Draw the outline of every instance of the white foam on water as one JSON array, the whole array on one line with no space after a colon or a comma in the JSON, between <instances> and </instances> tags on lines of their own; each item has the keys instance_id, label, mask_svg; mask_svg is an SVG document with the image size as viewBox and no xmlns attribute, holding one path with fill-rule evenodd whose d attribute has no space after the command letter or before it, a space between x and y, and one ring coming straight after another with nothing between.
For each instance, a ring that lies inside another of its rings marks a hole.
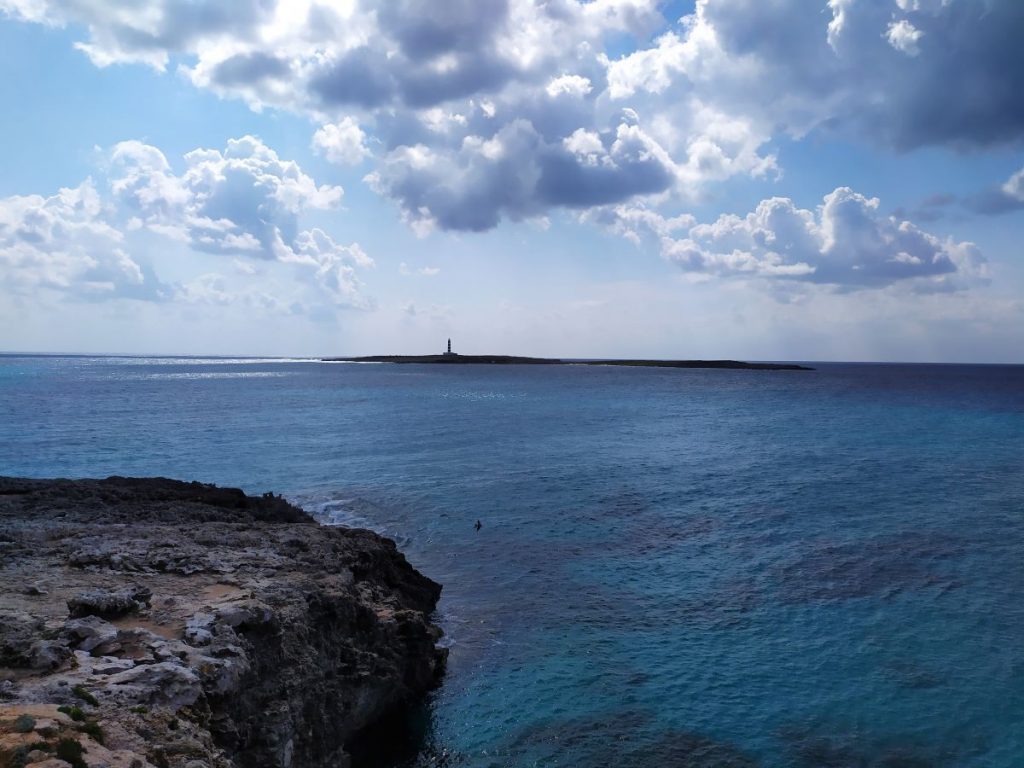
<instances>
[{"instance_id":1,"label":"white foam on water","mask_svg":"<svg viewBox=\"0 0 1024 768\"><path fill-rule=\"evenodd\" d=\"M220 357L124 357L86 358L90 361L121 365L143 365L152 366L169 365L180 366L184 365L201 366L238 365L294 364L303 363L320 363L320 359L312 358L284 358L236 357L232 358Z\"/></svg>"},{"instance_id":2,"label":"white foam on water","mask_svg":"<svg viewBox=\"0 0 1024 768\"><path fill-rule=\"evenodd\" d=\"M237 372L202 372L157 373L139 377L139 379L156 380L185 380L220 379L267 378L283 377L295 374L288 372L239 371Z\"/></svg>"},{"instance_id":3,"label":"white foam on water","mask_svg":"<svg viewBox=\"0 0 1024 768\"><path fill-rule=\"evenodd\" d=\"M299 505L321 524L331 526L339 526L369 529L381 535L385 535L385 529L369 520L355 511L355 501L351 498L334 498L317 502L304 502Z\"/></svg>"},{"instance_id":4,"label":"white foam on water","mask_svg":"<svg viewBox=\"0 0 1024 768\"><path fill-rule=\"evenodd\" d=\"M400 549L407 548L413 539L388 528L377 520L360 511L378 509L377 504L357 496L332 496L327 498L300 498L292 501L323 525L365 529L393 540Z\"/></svg>"}]
</instances>

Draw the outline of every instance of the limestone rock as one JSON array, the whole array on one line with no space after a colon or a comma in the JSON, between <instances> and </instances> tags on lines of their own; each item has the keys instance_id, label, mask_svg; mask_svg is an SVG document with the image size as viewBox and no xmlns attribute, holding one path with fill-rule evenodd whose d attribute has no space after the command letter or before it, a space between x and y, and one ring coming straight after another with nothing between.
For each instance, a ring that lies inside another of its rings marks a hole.
<instances>
[{"instance_id":1,"label":"limestone rock","mask_svg":"<svg viewBox=\"0 0 1024 768\"><path fill-rule=\"evenodd\" d=\"M140 611L149 605L152 594L150 590L144 586L134 585L130 587L115 590L103 589L96 589L83 592L67 601L69 613L73 617L95 616L113 618Z\"/></svg>"},{"instance_id":2,"label":"limestone rock","mask_svg":"<svg viewBox=\"0 0 1024 768\"><path fill-rule=\"evenodd\" d=\"M110 648L116 643L117 635L117 629L106 621L96 616L92 615L69 621L64 625L64 633L68 640L71 647L81 651L91 652L101 646Z\"/></svg>"},{"instance_id":3,"label":"limestone rock","mask_svg":"<svg viewBox=\"0 0 1024 768\"><path fill-rule=\"evenodd\" d=\"M250 497L238 490L160 479L111 478L99 481L0 480L0 526L5 534L4 568L0 570L0 665L18 673L0 681L0 739L78 740L87 766L123 768L334 768L349 765L348 747L371 727L377 728L437 683L447 654L436 645L442 633L430 621L441 587L412 568L392 542L367 531L323 527L278 496ZM17 735L6 725L24 713L36 720L34 732ZM33 765L66 768L52 753ZM29 591L24 584L46 585Z\"/></svg>"},{"instance_id":4,"label":"limestone rock","mask_svg":"<svg viewBox=\"0 0 1024 768\"><path fill-rule=\"evenodd\" d=\"M161 662L154 664L142 664L109 676L106 681L107 689L115 691L125 700L129 699L138 703L158 703L166 705L175 710L195 703L203 693L197 673L182 665L169 662Z\"/></svg>"}]
</instances>

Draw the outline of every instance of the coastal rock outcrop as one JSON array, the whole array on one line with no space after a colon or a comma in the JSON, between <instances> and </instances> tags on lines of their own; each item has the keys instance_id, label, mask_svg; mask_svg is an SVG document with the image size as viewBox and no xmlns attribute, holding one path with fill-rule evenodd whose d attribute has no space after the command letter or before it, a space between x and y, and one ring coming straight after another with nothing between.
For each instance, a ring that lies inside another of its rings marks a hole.
<instances>
[{"instance_id":1,"label":"coastal rock outcrop","mask_svg":"<svg viewBox=\"0 0 1024 768\"><path fill-rule=\"evenodd\" d=\"M0 478L0 716L0 768L30 765L40 768L323 768L350 765L349 750L367 732L375 733L438 682L447 652L436 646L442 632L429 621L442 587L412 568L391 541L368 531L320 526L305 513L277 496L250 497L238 490L172 480L117 478L102 480L36 480Z\"/></svg>"}]
</instances>

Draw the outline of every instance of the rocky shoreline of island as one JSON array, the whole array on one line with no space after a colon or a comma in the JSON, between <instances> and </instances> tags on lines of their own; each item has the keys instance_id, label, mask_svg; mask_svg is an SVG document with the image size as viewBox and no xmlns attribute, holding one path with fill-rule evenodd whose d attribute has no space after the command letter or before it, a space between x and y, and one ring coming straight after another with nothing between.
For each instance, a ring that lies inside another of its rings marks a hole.
<instances>
[{"instance_id":1,"label":"rocky shoreline of island","mask_svg":"<svg viewBox=\"0 0 1024 768\"><path fill-rule=\"evenodd\" d=\"M614 366L695 369L755 370L775 371L813 371L811 367L793 363L759 362L749 362L730 360L670 360L648 359L572 359L542 358L502 355L466 355L450 353L427 355L378 355L355 357L340 357L320 358L321 362L356 363L433 364L548 365Z\"/></svg>"},{"instance_id":2,"label":"rocky shoreline of island","mask_svg":"<svg viewBox=\"0 0 1024 768\"><path fill-rule=\"evenodd\" d=\"M442 587L414 569L390 540L368 531L324 526L277 495L249 496L240 490L157 478L139 479L114 477L103 480L49 480L0 478L0 728L0 766L48 768L322 768L352 765L352 756L373 751L372 739L400 738L401 715L439 682L447 652L437 646L442 631L430 620Z\"/></svg>"}]
</instances>

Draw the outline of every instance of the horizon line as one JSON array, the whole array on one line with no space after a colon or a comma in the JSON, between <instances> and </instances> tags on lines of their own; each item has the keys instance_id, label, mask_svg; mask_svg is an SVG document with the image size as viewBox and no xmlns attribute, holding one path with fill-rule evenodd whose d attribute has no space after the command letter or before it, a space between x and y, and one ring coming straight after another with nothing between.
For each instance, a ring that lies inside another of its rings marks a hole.
<instances>
[{"instance_id":1,"label":"horizon line","mask_svg":"<svg viewBox=\"0 0 1024 768\"><path fill-rule=\"evenodd\" d=\"M179 358L200 360L204 359L289 360L308 362L320 362L350 358L394 356L405 357L427 356L440 353L425 353L410 355L399 353L384 353L372 355L285 355L281 354L223 353L200 354L194 353L87 352L60 352L0 350L0 357L138 359L146 358L165 359ZM929 365L968 366L1024 366L1024 361L930 361L893 360L789 359L753 359L741 357L674 358L648 357L641 358L557 356L537 358L551 360L576 361L653 360L698 360L703 361L728 360L755 363L802 363L868 365ZM486 356L490 353L453 353L459 356ZM525 357L539 357L535 355L509 355Z\"/></svg>"}]
</instances>

